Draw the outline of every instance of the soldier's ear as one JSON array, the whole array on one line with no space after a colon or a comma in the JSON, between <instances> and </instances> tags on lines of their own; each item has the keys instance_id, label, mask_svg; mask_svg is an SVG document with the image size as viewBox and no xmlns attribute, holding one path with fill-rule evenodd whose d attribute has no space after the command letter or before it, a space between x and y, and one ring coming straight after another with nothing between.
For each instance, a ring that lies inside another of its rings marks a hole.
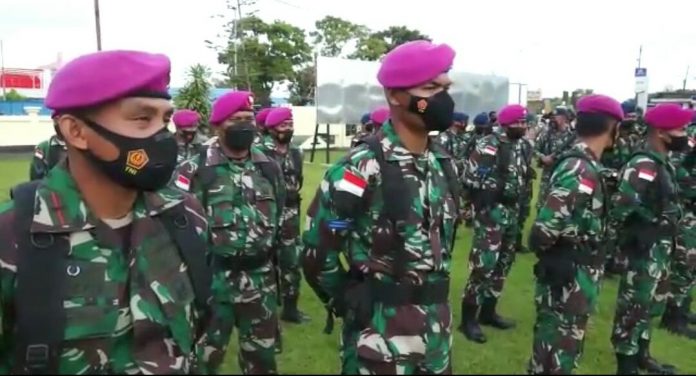
<instances>
[{"instance_id":1,"label":"soldier's ear","mask_svg":"<svg viewBox=\"0 0 696 376\"><path fill-rule=\"evenodd\" d=\"M400 100L401 98L405 93L404 91L396 89L385 89L385 94L387 101L391 107L392 106L397 107L402 106L402 104Z\"/></svg>"},{"instance_id":2,"label":"soldier's ear","mask_svg":"<svg viewBox=\"0 0 696 376\"><path fill-rule=\"evenodd\" d=\"M85 136L86 125L74 116L69 114L65 114L59 116L56 122L58 130L66 143L78 149L83 150L87 149L87 142Z\"/></svg>"}]
</instances>

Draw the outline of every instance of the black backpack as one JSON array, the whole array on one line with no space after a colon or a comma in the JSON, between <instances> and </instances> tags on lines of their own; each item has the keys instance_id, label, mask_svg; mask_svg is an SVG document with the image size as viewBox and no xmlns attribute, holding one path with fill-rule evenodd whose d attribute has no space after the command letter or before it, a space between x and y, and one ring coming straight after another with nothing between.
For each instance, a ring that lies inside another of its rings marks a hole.
<instances>
[{"instance_id":1,"label":"black backpack","mask_svg":"<svg viewBox=\"0 0 696 376\"><path fill-rule=\"evenodd\" d=\"M70 250L70 245L67 239L48 233L31 234L30 229L38 203L35 199L37 189L41 181L33 181L15 186L11 192L15 207L14 232L17 237L18 254L16 280L15 304L16 308L16 347L15 369L27 374L49 374L57 372L66 323L66 316L63 306L63 295L67 282L64 261ZM212 272L207 263L206 256L207 245L200 239L183 204L179 204L161 214L160 219L179 249L182 258L188 267L188 272L195 295L195 305L199 312L208 312L211 294Z\"/></svg>"}]
</instances>

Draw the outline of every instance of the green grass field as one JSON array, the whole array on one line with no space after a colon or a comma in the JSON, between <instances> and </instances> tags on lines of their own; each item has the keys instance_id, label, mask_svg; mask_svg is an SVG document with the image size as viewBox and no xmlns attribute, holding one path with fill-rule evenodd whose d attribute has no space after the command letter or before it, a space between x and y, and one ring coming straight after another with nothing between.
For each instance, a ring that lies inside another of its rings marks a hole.
<instances>
[{"instance_id":1,"label":"green grass field","mask_svg":"<svg viewBox=\"0 0 696 376\"><path fill-rule=\"evenodd\" d=\"M517 320L519 326L513 331L503 332L488 328L483 328L489 340L485 345L477 345L467 341L462 335L455 331L452 358L455 373L499 374L503 373L520 374L525 372L531 349L532 331L534 316L533 291L534 285L532 267L536 258L532 255L519 255L507 282L500 308L502 314ZM307 284L302 287L301 308L312 316L312 322L305 325L283 325L284 352L278 357L279 371L284 374L335 374L340 372L338 353L338 329L331 335L322 334L326 312ZM610 340L610 334L617 292L617 280L608 280L604 283L598 312L592 318L589 325L584 354L578 374L611 374L615 372L615 362ZM655 329L653 337L652 353L659 359L677 365L682 374L696 374L696 342L675 337L660 329ZM460 296L468 274L468 255L471 243L471 230L465 229L458 234L452 273L451 301L453 305L455 325L459 322L459 308ZM28 158L4 155L0 161L0 200L7 199L8 188L28 177ZM317 164L305 164L304 206L308 204L325 170L323 153L317 155ZM234 337L223 369L224 373L239 373L236 358L236 338ZM338 158L342 153L332 152L332 159ZM531 218L527 228L531 225Z\"/></svg>"}]
</instances>

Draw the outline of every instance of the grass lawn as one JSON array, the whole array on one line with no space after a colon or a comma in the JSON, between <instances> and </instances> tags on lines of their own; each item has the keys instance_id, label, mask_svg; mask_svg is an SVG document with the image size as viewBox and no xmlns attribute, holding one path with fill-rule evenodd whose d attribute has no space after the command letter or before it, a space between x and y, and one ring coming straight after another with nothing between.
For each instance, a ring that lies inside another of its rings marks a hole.
<instances>
[{"instance_id":1,"label":"grass lawn","mask_svg":"<svg viewBox=\"0 0 696 376\"><path fill-rule=\"evenodd\" d=\"M483 328L489 339L486 345L477 345L467 341L462 335L455 331L452 358L455 373L499 374L504 373L520 374L525 372L531 348L534 313L533 294L534 284L532 268L536 258L532 255L520 255L514 265L501 300L500 311L506 316L517 320L518 326L514 331L503 332L488 328ZM280 372L286 374L334 374L340 371L338 356L338 340L339 324L332 335L322 334L326 312L307 284L302 287L301 308L312 316L312 322L303 326L283 325L284 352L278 358ZM589 374L614 374L616 369L613 351L609 340L617 292L617 280L608 280L604 283L599 310L592 318L589 325L584 354L578 373ZM696 342L675 337L660 329L655 329L653 337L652 353L659 359L677 365L682 374L696 374ZM459 301L468 273L468 257L472 234L470 229L464 229L458 233L452 275L451 301L453 305L455 325L460 321ZM28 177L28 158L2 156L0 160L0 200L8 199L8 188ZM325 170L323 152L314 164L305 164L305 186L303 190L303 213L311 199ZM223 369L224 373L239 373L236 358L236 338L233 334L233 340ZM332 159L340 158L341 152L332 152ZM527 224L527 230L531 224L531 220Z\"/></svg>"}]
</instances>

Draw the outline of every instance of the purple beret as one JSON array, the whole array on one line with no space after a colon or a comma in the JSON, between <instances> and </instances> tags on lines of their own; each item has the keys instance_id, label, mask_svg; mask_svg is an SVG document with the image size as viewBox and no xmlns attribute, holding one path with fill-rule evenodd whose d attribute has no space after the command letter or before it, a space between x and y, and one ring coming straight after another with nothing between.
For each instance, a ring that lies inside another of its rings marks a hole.
<instances>
[{"instance_id":1,"label":"purple beret","mask_svg":"<svg viewBox=\"0 0 696 376\"><path fill-rule=\"evenodd\" d=\"M378 126L383 124L384 123L388 120L390 115L390 111L388 107L380 107L371 112L370 117L371 122Z\"/></svg>"},{"instance_id":2,"label":"purple beret","mask_svg":"<svg viewBox=\"0 0 696 376\"><path fill-rule=\"evenodd\" d=\"M665 130L670 130L683 128L690 123L693 115L691 110L685 109L677 104L670 103L668 104L661 104L649 109L646 113L644 119L648 126L656 129Z\"/></svg>"},{"instance_id":3,"label":"purple beret","mask_svg":"<svg viewBox=\"0 0 696 376\"><path fill-rule=\"evenodd\" d=\"M274 128L278 126L284 122L288 120L292 120L292 110L289 108L283 107L279 107L273 109L268 115L266 119L266 128Z\"/></svg>"},{"instance_id":4,"label":"purple beret","mask_svg":"<svg viewBox=\"0 0 696 376\"><path fill-rule=\"evenodd\" d=\"M257 114L255 119L258 126L265 126L266 120L268 116L268 114L274 109L270 107L269 108L265 108L260 110Z\"/></svg>"},{"instance_id":5,"label":"purple beret","mask_svg":"<svg viewBox=\"0 0 696 376\"><path fill-rule=\"evenodd\" d=\"M619 121L624 120L624 112L620 102L608 96L597 94L591 94L583 97L579 99L576 106L578 113L586 113L603 114L611 117Z\"/></svg>"},{"instance_id":6,"label":"purple beret","mask_svg":"<svg viewBox=\"0 0 696 376\"><path fill-rule=\"evenodd\" d=\"M445 44L437 45L425 40L418 40L405 43L396 47L383 58L378 74L378 81L384 88L409 88L418 86L434 79L451 68L456 53L451 47Z\"/></svg>"},{"instance_id":7,"label":"purple beret","mask_svg":"<svg viewBox=\"0 0 696 376\"><path fill-rule=\"evenodd\" d=\"M195 111L186 109L182 109L177 111L173 114L172 119L177 129L187 129L196 128L200 119L200 115Z\"/></svg>"},{"instance_id":8,"label":"purple beret","mask_svg":"<svg viewBox=\"0 0 696 376\"><path fill-rule=\"evenodd\" d=\"M234 91L225 94L216 99L213 104L209 121L211 125L217 126L236 113L242 111L253 111L253 105L254 101L252 93L245 91Z\"/></svg>"},{"instance_id":9,"label":"purple beret","mask_svg":"<svg viewBox=\"0 0 696 376\"><path fill-rule=\"evenodd\" d=\"M89 107L131 96L145 95L169 98L167 91L170 78L171 65L168 56L136 51L115 50L99 52L81 56L71 61L58 70L49 87L45 101L46 107L57 111Z\"/></svg>"},{"instance_id":10,"label":"purple beret","mask_svg":"<svg viewBox=\"0 0 696 376\"><path fill-rule=\"evenodd\" d=\"M526 108L518 104L512 104L504 107L499 111L497 119L501 126L506 126L514 124L520 122L526 122L527 112Z\"/></svg>"}]
</instances>

